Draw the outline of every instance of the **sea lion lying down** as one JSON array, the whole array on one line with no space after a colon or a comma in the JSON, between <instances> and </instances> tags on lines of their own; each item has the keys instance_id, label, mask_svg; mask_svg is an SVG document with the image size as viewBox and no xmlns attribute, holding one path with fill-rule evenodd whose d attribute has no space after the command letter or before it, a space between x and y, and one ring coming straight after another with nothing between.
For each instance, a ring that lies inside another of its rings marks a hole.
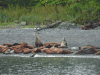
<instances>
[{"instance_id":1,"label":"sea lion lying down","mask_svg":"<svg viewBox=\"0 0 100 75\"><path fill-rule=\"evenodd\" d=\"M91 45L88 45L80 48L82 49L80 50L76 53L74 54L99 54L99 52L100 50L97 49L100 49L100 48L99 47L95 47Z\"/></svg>"},{"instance_id":2,"label":"sea lion lying down","mask_svg":"<svg viewBox=\"0 0 100 75\"><path fill-rule=\"evenodd\" d=\"M57 48L53 46L53 47L50 48L40 47L36 50L32 51L32 53L38 53L38 52L50 54L66 54L73 53L73 51L60 49L61 48Z\"/></svg>"}]
</instances>

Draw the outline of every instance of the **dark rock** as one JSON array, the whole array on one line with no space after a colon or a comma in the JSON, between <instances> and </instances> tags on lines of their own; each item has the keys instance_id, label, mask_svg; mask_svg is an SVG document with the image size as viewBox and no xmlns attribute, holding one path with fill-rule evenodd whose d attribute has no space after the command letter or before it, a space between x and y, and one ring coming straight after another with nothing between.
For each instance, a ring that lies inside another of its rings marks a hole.
<instances>
[{"instance_id":1,"label":"dark rock","mask_svg":"<svg viewBox=\"0 0 100 75\"><path fill-rule=\"evenodd\" d=\"M18 20L14 20L13 22L18 24L20 22Z\"/></svg>"}]
</instances>

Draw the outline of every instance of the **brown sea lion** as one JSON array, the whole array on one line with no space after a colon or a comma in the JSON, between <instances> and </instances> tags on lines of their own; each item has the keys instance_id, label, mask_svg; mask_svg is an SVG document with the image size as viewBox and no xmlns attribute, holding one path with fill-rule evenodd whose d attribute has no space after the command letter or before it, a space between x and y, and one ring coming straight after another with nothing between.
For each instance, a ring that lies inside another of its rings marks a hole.
<instances>
[{"instance_id":1,"label":"brown sea lion","mask_svg":"<svg viewBox=\"0 0 100 75\"><path fill-rule=\"evenodd\" d=\"M63 48L67 47L67 43L64 37L62 40L61 46L60 44L59 48Z\"/></svg>"},{"instance_id":2,"label":"brown sea lion","mask_svg":"<svg viewBox=\"0 0 100 75\"><path fill-rule=\"evenodd\" d=\"M49 43L44 43L43 46L47 48L50 48L54 46L57 47L61 45L61 44L56 42L53 42Z\"/></svg>"},{"instance_id":3,"label":"brown sea lion","mask_svg":"<svg viewBox=\"0 0 100 75\"><path fill-rule=\"evenodd\" d=\"M36 37L35 46L38 47L43 46L43 44L40 40L39 37Z\"/></svg>"},{"instance_id":4,"label":"brown sea lion","mask_svg":"<svg viewBox=\"0 0 100 75\"><path fill-rule=\"evenodd\" d=\"M94 54L99 51L97 50L96 49L94 46L90 45L82 47L81 46L81 50L80 50L76 53L74 54Z\"/></svg>"}]
</instances>

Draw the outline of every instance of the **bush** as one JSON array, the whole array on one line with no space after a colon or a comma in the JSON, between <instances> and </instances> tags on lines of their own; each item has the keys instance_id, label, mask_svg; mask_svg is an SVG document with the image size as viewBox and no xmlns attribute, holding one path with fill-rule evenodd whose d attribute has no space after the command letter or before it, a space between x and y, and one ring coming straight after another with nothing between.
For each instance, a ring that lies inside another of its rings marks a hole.
<instances>
[{"instance_id":1,"label":"bush","mask_svg":"<svg viewBox=\"0 0 100 75\"><path fill-rule=\"evenodd\" d=\"M3 22L8 22L10 20L11 16L4 12L0 12L0 20L1 24Z\"/></svg>"}]
</instances>

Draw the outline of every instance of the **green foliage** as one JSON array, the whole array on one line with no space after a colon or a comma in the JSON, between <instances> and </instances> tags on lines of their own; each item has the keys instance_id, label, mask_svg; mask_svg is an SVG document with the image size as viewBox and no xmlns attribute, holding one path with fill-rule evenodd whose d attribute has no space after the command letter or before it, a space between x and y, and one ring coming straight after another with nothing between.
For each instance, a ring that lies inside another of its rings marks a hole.
<instances>
[{"instance_id":1,"label":"green foliage","mask_svg":"<svg viewBox=\"0 0 100 75\"><path fill-rule=\"evenodd\" d=\"M31 14L33 15L28 14L30 15L22 15L19 19L19 21L25 21L29 24L33 24L31 25L36 24L37 24L41 21L40 20L42 21L41 17L39 17L36 15Z\"/></svg>"},{"instance_id":2,"label":"green foliage","mask_svg":"<svg viewBox=\"0 0 100 75\"><path fill-rule=\"evenodd\" d=\"M0 20L1 24L3 22L8 22L10 20L11 16L4 12L0 12Z\"/></svg>"},{"instance_id":3,"label":"green foliage","mask_svg":"<svg viewBox=\"0 0 100 75\"><path fill-rule=\"evenodd\" d=\"M87 21L100 20L100 1L98 0L0 0L0 7L6 7L2 9L0 9L0 22L6 22L10 21L10 22L16 19L22 21L26 21L30 24L44 24L46 23L45 19L50 19L55 21L58 20L68 21L69 20L75 20L73 21L80 24L84 24L86 20Z\"/></svg>"}]
</instances>

